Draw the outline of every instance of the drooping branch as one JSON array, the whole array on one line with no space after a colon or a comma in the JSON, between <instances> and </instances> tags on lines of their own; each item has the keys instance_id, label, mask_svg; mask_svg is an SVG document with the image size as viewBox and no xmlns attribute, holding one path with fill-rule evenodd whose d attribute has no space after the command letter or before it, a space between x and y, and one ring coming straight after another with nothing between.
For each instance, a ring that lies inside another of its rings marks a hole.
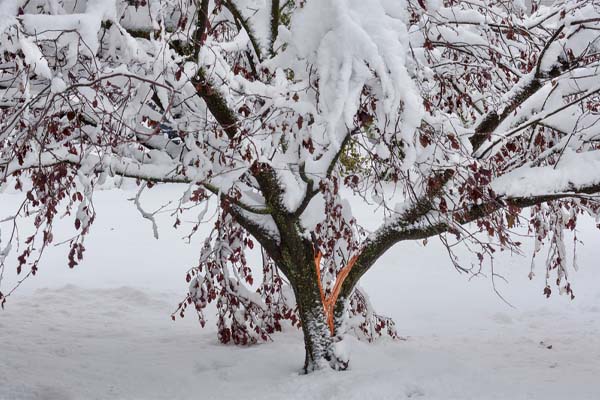
<instances>
[{"instance_id":1,"label":"drooping branch","mask_svg":"<svg viewBox=\"0 0 600 400\"><path fill-rule=\"evenodd\" d=\"M202 176L201 171L191 166L184 167L178 163L174 162L169 166L163 166L159 167L155 165L142 163L132 160L128 160L110 155L99 156L89 155L83 157L70 153L65 149L49 151L39 154L35 157L25 159L22 163L15 160L5 163L0 163L0 171L5 178L17 172L54 166L63 163L71 165L80 169L84 164L93 167L89 172L103 173L107 171L114 175L154 183L180 183L200 185L213 194L219 196L220 200L231 204L247 212L257 215L269 215L269 210L246 204L240 200L222 192L219 188L207 181L198 178Z\"/></svg>"}]
</instances>

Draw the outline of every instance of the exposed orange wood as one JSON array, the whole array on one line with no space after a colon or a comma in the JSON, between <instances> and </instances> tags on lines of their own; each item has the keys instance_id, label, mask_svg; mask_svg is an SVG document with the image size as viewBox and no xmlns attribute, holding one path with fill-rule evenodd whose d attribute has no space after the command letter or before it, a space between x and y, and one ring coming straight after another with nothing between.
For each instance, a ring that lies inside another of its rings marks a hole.
<instances>
[{"instance_id":1,"label":"exposed orange wood","mask_svg":"<svg viewBox=\"0 0 600 400\"><path fill-rule=\"evenodd\" d=\"M352 257L349 261L339 272L331 294L327 297L322 285L320 269L320 265L322 256L321 252L317 250L314 257L316 273L322 302L330 331L333 336L334 332L334 313L335 305L338 299L344 281L355 264L355 263L358 258L359 254Z\"/></svg>"},{"instance_id":2,"label":"exposed orange wood","mask_svg":"<svg viewBox=\"0 0 600 400\"><path fill-rule=\"evenodd\" d=\"M317 250L316 255L315 253L314 259L317 277L318 284L320 292L322 304L325 304L326 299L324 289L322 285L320 267L322 255L320 251Z\"/></svg>"}]
</instances>

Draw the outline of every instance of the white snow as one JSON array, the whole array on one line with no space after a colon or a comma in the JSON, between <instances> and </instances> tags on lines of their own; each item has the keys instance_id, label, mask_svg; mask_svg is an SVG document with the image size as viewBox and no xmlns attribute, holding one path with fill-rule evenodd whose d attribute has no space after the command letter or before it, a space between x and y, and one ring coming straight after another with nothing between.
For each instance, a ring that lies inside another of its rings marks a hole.
<instances>
[{"instance_id":1,"label":"white snow","mask_svg":"<svg viewBox=\"0 0 600 400\"><path fill-rule=\"evenodd\" d=\"M379 119L396 121L399 107L404 110L401 116L403 124L402 137L407 144L412 144L415 129L419 126L424 112L419 95L406 67L406 53L408 34L400 16L392 16L403 11L402 2L367 2L352 0L337 0L326 2L308 2L292 21L290 46L289 51L299 58L304 58L317 67L319 74L319 105L327 122L329 140L337 149L352 122L360 101L361 90L375 75L380 82L375 89L381 96L381 107L386 118ZM408 167L416 156L407 147L405 158ZM378 122L382 131L386 131L385 124Z\"/></svg>"},{"instance_id":2,"label":"white snow","mask_svg":"<svg viewBox=\"0 0 600 400\"><path fill-rule=\"evenodd\" d=\"M94 197L99 216L86 243L87 251L83 264L70 271L65 264L65 249L51 249L40 268L39 275L25 283L0 312L0 399L345 399L559 399L596 400L600 387L597 377L600 367L600 272L594 264L600 255L592 222L587 220L578 236L588 244L578 249L580 271L571 276L576 297L572 302L565 296L542 297L543 280L528 281L529 259L500 253L495 262L496 270L510 280L509 286L497 278L496 285L515 308L508 307L493 292L489 278L467 279L453 270L437 240L430 240L426 248L416 242L399 245L383 257L362 283L378 312L394 317L404 341L383 340L372 345L349 339L347 344L352 368L346 372L325 371L307 376L298 375L304 358L301 332L288 328L271 343L245 348L217 344L213 314L206 329L201 330L193 315L174 322L169 317L187 287L183 273L197 259L200 237L189 246L179 239L186 232L170 230L166 213L157 216L162 228L160 241L153 240L151 226L138 215L127 200L136 192L100 191ZM173 195L173 189L156 188L144 192L150 208ZM0 198L0 220L16 207L19 197L4 192ZM58 224L56 238L68 235L65 224ZM9 263L5 279L13 279L14 265ZM250 260L260 265L258 256Z\"/></svg>"},{"instance_id":3,"label":"white snow","mask_svg":"<svg viewBox=\"0 0 600 400\"><path fill-rule=\"evenodd\" d=\"M67 87L65 81L58 77L56 77L51 79L51 92L54 93L61 93L65 91Z\"/></svg>"},{"instance_id":4,"label":"white snow","mask_svg":"<svg viewBox=\"0 0 600 400\"><path fill-rule=\"evenodd\" d=\"M492 187L496 193L512 197L523 197L549 194L566 193L571 192L577 187L591 186L600 183L595 173L600 167L600 152L596 151L577 153L567 149L563 154L556 166L530 167L521 167L499 177L492 183Z\"/></svg>"},{"instance_id":5,"label":"white snow","mask_svg":"<svg viewBox=\"0 0 600 400\"><path fill-rule=\"evenodd\" d=\"M16 0L3 0L0 4L0 33L3 33L6 29L8 27L16 22L15 16L18 10Z\"/></svg>"},{"instance_id":6,"label":"white snow","mask_svg":"<svg viewBox=\"0 0 600 400\"><path fill-rule=\"evenodd\" d=\"M19 40L21 48L25 56L25 62L31 67L33 72L42 76L47 79L51 79L52 75L46 59L45 59L37 45L28 39L24 38L20 38Z\"/></svg>"}]
</instances>

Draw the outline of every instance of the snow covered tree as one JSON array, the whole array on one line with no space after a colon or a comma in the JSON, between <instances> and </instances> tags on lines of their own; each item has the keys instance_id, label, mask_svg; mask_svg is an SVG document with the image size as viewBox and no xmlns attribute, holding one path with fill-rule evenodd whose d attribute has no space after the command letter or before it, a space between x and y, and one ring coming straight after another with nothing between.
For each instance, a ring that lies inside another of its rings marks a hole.
<instances>
[{"instance_id":1,"label":"snow covered tree","mask_svg":"<svg viewBox=\"0 0 600 400\"><path fill-rule=\"evenodd\" d=\"M155 222L139 201L143 190L156 184L180 184L184 188L173 221L178 227L182 211L198 207L200 222L209 200L219 205L215 225L201 250L198 264L188 272L190 291L177 312L182 315L190 304L205 324L203 311L210 301L217 304L220 341L244 344L266 339L287 320L303 329L306 351L305 371L327 366L345 370L349 361L339 349L344 335L351 332L369 340L385 332L395 336L393 322L375 313L357 282L385 252L398 242L440 236L450 251L450 258L458 270L474 270L459 262L450 250L458 241L471 249L480 263L493 259L493 252L518 248L512 232L516 226L528 227L538 250L548 244L545 295L550 295L555 280L560 292L574 295L569 283L564 230L574 230L580 214L599 215L600 181L600 0L555 1L551 6L518 0L5 0L0 3L0 183L24 191L24 200L0 246L0 280L11 248L16 257L18 272L26 276L36 274L43 251L53 240L54 219L72 216L77 233L69 242L68 266L75 267L84 256L84 238L96 216L92 202L94 190L111 176L135 178L140 186L135 202L143 217ZM358 199L379 212L384 222L379 228L368 232L353 215L349 201ZM263 251L263 278L257 288L245 253L258 245ZM34 217L36 233L18 241L19 216ZM12 291L0 292L2 305Z\"/></svg>"}]
</instances>

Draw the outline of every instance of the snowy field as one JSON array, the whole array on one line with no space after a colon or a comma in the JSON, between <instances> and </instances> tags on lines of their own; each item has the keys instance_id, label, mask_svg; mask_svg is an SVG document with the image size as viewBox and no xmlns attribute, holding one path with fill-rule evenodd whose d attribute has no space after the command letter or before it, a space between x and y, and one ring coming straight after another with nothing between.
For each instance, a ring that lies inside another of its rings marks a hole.
<instances>
[{"instance_id":1,"label":"snowy field","mask_svg":"<svg viewBox=\"0 0 600 400\"><path fill-rule=\"evenodd\" d=\"M48 252L37 277L27 281L0 312L0 400L9 399L389 399L600 399L600 302L599 233L594 230L591 220L581 226L579 235L586 243L578 248L579 271L571 275L576 297L572 302L564 296L543 297L543 267L539 259L536 280L528 281L530 257L503 255L496 259L496 270L510 280L508 285L497 279L496 286L514 308L507 306L493 291L489 277L469 279L453 270L442 247L433 239L426 247L412 242L396 246L362 282L379 312L393 317L404 340L395 341L384 339L372 345L351 341L351 370L339 373L327 371L306 376L298 375L304 356L301 334L291 329L274 336L274 342L246 348L217 344L213 317L202 331L192 313L182 320L171 321L170 314L187 289L183 274L196 260L199 238L189 245L180 239L184 232L171 230L168 216L164 215L160 242L153 239L149 222L141 218L127 198L134 192L106 191L97 193L95 203L99 216L87 241L85 262L74 270L67 269L65 247ZM0 219L17 207L18 197L4 193L0 195ZM144 195L157 202L170 196L169 189L157 188ZM3 288L14 282L14 260L10 261ZM68 230L58 225L58 236L68 237Z\"/></svg>"}]
</instances>

